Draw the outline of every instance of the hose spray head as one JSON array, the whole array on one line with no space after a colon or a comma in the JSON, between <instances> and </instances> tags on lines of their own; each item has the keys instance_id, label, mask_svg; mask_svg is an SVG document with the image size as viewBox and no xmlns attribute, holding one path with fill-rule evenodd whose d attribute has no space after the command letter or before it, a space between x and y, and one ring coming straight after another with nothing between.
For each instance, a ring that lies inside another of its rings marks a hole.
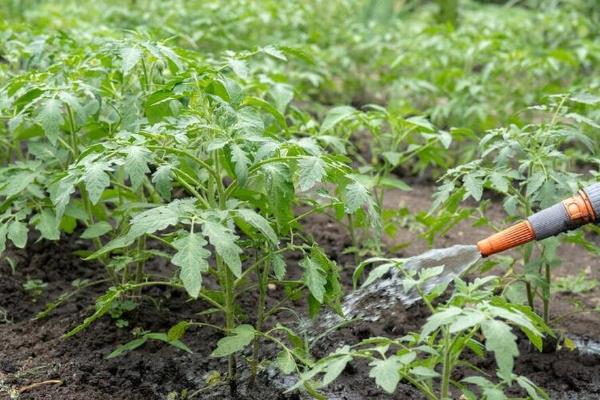
<instances>
[{"instance_id":1,"label":"hose spray head","mask_svg":"<svg viewBox=\"0 0 600 400\"><path fill-rule=\"evenodd\" d=\"M483 257L485 257L516 247L534 240L541 240L571 230L600 219L600 182L580 190L577 194L563 201L545 209L510 227L478 242L477 245Z\"/></svg>"}]
</instances>

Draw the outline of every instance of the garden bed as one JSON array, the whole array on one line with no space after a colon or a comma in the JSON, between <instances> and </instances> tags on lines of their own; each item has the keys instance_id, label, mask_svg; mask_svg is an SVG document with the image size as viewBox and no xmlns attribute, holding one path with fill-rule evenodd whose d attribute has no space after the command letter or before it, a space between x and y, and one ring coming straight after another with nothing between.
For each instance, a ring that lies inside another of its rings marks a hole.
<instances>
[{"instance_id":1,"label":"garden bed","mask_svg":"<svg viewBox=\"0 0 600 400\"><path fill-rule=\"evenodd\" d=\"M155 302L143 301L140 307L127 315L128 329L119 329L109 317L104 317L82 332L66 340L60 337L91 313L94 299L106 289L102 284L81 291L44 320L32 320L36 313L43 309L47 300L56 298L70 288L74 279L103 279L104 270L98 265L84 261L72 253L88 244L72 236L57 242L39 241L22 250L10 250L10 255L17 263L14 275L7 263L0 264L0 305L8 321L0 324L0 398L9 398L8 389L24 389L19 399L112 400L159 399L181 399L181 393L194 394L194 398L218 399L229 398L229 388L225 385L208 386L208 382L226 368L223 359L208 357L221 334L208 328L190 329L182 340L194 351L189 354L159 342L151 342L120 357L109 359L104 358L119 345L132 339L129 332L134 328L163 332L181 320L195 318L203 308L203 303L187 301L185 292L154 288L149 289ZM562 349L554 354L530 351L523 339L514 372L528 377L547 390L551 399L600 399L600 355ZM324 337L315 348L315 355L322 356L334 350L341 343L353 343L372 336L400 336L411 331L418 331L428 316L426 308L418 304L408 309L398 305L389 309L378 323L358 323ZM419 393L409 385L401 383L394 395L386 394L376 387L359 363L347 366L340 378L324 391L330 399L419 399ZM346 290L350 290L353 267L352 256L341 254L351 242L344 229L323 215L307 220L307 228L333 259L343 266L342 280ZM264 369L252 390L247 388L248 371L242 370L238 399L303 399L303 394L283 392L294 381L281 376L272 369ZM560 330L582 337L600 340L600 313L578 313L559 322ZM597 260L583 252L563 248L564 263L556 275L574 274L587 266L591 267L591 277L600 278ZM406 206L413 212L425 208L423 198L430 198L431 187L415 186L412 192L389 192L386 196L387 206ZM600 302L600 289L596 288L585 295L557 294L553 303L553 316L567 313L577 300L592 308ZM489 232L484 228L472 228L466 224L462 224L437 243L439 247L476 240ZM425 243L414 239L412 232L401 230L397 237L388 239L388 244L414 241L413 245L402 250L404 256L416 254L427 248ZM43 296L34 302L21 286L26 279L40 279L49 284ZM481 369L493 375L495 370L493 359L483 360L468 356ZM170 274L173 267L165 262L156 262L149 266L152 271ZM251 320L255 298L244 298L240 301ZM270 301L275 301L281 294L277 287L269 292ZM293 305L302 313L306 313L302 300ZM262 350L268 353L276 350L268 345ZM455 378L461 379L462 370L457 370ZM491 215L502 211L492 208ZM37 383L45 383L36 387L27 387Z\"/></svg>"}]
</instances>

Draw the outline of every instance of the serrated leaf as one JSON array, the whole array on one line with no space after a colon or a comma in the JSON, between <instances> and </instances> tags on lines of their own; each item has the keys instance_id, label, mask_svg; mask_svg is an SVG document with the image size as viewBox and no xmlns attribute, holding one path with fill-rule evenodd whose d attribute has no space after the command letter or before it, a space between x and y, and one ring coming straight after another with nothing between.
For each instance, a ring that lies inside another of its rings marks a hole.
<instances>
[{"instance_id":1,"label":"serrated leaf","mask_svg":"<svg viewBox=\"0 0 600 400\"><path fill-rule=\"evenodd\" d=\"M52 98L47 100L43 103L37 116L36 120L42 127L47 138L52 144L56 144L57 140L60 135L60 126L64 123L64 119L62 115L62 101Z\"/></svg>"},{"instance_id":2,"label":"serrated leaf","mask_svg":"<svg viewBox=\"0 0 600 400\"><path fill-rule=\"evenodd\" d=\"M142 52L139 48L135 47L126 47L121 49L122 69L124 75L127 75L137 64L141 60Z\"/></svg>"},{"instance_id":3,"label":"serrated leaf","mask_svg":"<svg viewBox=\"0 0 600 400\"><path fill-rule=\"evenodd\" d=\"M528 178L526 192L526 197L530 197L534 194L541 188L543 184L546 179L545 174L540 172L536 172L532 176Z\"/></svg>"},{"instance_id":4,"label":"serrated leaf","mask_svg":"<svg viewBox=\"0 0 600 400\"><path fill-rule=\"evenodd\" d=\"M7 237L11 240L16 247L20 248L24 248L27 244L28 232L27 226L23 223L19 221L14 221L8 225L8 233Z\"/></svg>"},{"instance_id":5,"label":"serrated leaf","mask_svg":"<svg viewBox=\"0 0 600 400\"><path fill-rule=\"evenodd\" d=\"M296 363L294 358L290 351L283 349L277 356L276 360L278 366L282 373L286 374L290 374L295 371L296 367Z\"/></svg>"},{"instance_id":6,"label":"serrated leaf","mask_svg":"<svg viewBox=\"0 0 600 400\"><path fill-rule=\"evenodd\" d=\"M481 323L486 319L486 315L478 311L469 311L461 315L450 325L449 330L451 334L453 334L473 327Z\"/></svg>"},{"instance_id":7,"label":"serrated leaf","mask_svg":"<svg viewBox=\"0 0 600 400\"><path fill-rule=\"evenodd\" d=\"M89 196L89 200L94 205L98 203L104 191L110 184L110 178L106 171L109 167L104 163L93 163L86 166L83 176L84 183Z\"/></svg>"},{"instance_id":8,"label":"serrated leaf","mask_svg":"<svg viewBox=\"0 0 600 400\"><path fill-rule=\"evenodd\" d=\"M372 368L369 372L369 377L374 378L377 385L390 394L394 392L400 380L399 370L400 366L397 356L392 356L384 360L379 359L375 360L369 364Z\"/></svg>"},{"instance_id":9,"label":"serrated leaf","mask_svg":"<svg viewBox=\"0 0 600 400\"><path fill-rule=\"evenodd\" d=\"M167 165L162 165L156 169L152 177L152 181L154 184L156 189L160 196L167 200L171 199L172 186L171 170L171 166Z\"/></svg>"},{"instance_id":10,"label":"serrated leaf","mask_svg":"<svg viewBox=\"0 0 600 400\"><path fill-rule=\"evenodd\" d=\"M463 312L459 307L451 306L446 309L442 311L435 313L429 317L428 317L427 321L423 327L421 333L421 338L423 339L429 337L430 334L441 326L452 322Z\"/></svg>"},{"instance_id":11,"label":"serrated leaf","mask_svg":"<svg viewBox=\"0 0 600 400\"><path fill-rule=\"evenodd\" d=\"M217 347L211 354L212 357L223 357L242 350L253 341L255 334L255 329L250 325L244 324L238 326L231 331L232 335L224 337L217 342Z\"/></svg>"},{"instance_id":12,"label":"serrated leaf","mask_svg":"<svg viewBox=\"0 0 600 400\"><path fill-rule=\"evenodd\" d=\"M352 356L348 355L344 355L335 358L333 361L328 362L325 374L322 380L322 385L327 385L334 381L341 373L345 368L348 362L352 361Z\"/></svg>"},{"instance_id":13,"label":"serrated leaf","mask_svg":"<svg viewBox=\"0 0 600 400\"><path fill-rule=\"evenodd\" d=\"M277 235L267 220L259 214L252 210L248 209L239 209L235 211L243 220L255 228L259 231L268 239L275 245L277 245L279 241Z\"/></svg>"},{"instance_id":14,"label":"serrated leaf","mask_svg":"<svg viewBox=\"0 0 600 400\"><path fill-rule=\"evenodd\" d=\"M203 234L209 238L210 244L214 246L216 251L236 277L241 277L241 262L240 255L243 251L236 245L237 236L224 226L218 223L210 221L205 221L203 224Z\"/></svg>"},{"instance_id":15,"label":"serrated leaf","mask_svg":"<svg viewBox=\"0 0 600 400\"><path fill-rule=\"evenodd\" d=\"M479 201L481 200L483 193L483 181L479 178L472 175L467 175L464 179L463 183L465 188L466 188L467 192L474 200Z\"/></svg>"},{"instance_id":16,"label":"serrated leaf","mask_svg":"<svg viewBox=\"0 0 600 400\"><path fill-rule=\"evenodd\" d=\"M516 337L512 332L511 326L499 320L488 320L482 323L482 331L486 339L485 345L487 350L494 352L495 358L499 369L499 373L504 378L509 380L511 376L514 364L514 358L520 354L516 343Z\"/></svg>"},{"instance_id":17,"label":"serrated leaf","mask_svg":"<svg viewBox=\"0 0 600 400\"><path fill-rule=\"evenodd\" d=\"M339 106L331 109L327 114L321 126L320 131L321 134L326 132L334 127L341 122L355 114L357 111L354 107L348 106Z\"/></svg>"},{"instance_id":18,"label":"serrated leaf","mask_svg":"<svg viewBox=\"0 0 600 400\"><path fill-rule=\"evenodd\" d=\"M246 182L248 175L248 165L250 164L250 160L247 155L245 151L239 146L235 144L231 146L231 153L232 161L235 167L235 173L240 186L244 186Z\"/></svg>"},{"instance_id":19,"label":"serrated leaf","mask_svg":"<svg viewBox=\"0 0 600 400\"><path fill-rule=\"evenodd\" d=\"M284 259L281 255L277 254L276 254L272 256L271 260L272 264L273 272L274 275L277 280L283 280L286 274L286 264Z\"/></svg>"},{"instance_id":20,"label":"serrated leaf","mask_svg":"<svg viewBox=\"0 0 600 400\"><path fill-rule=\"evenodd\" d=\"M48 190L50 194L50 198L52 202L55 207L57 218L62 218L64 212L66 207L69 203L71 194L75 191L76 178L72 176L68 175L63 178L49 186Z\"/></svg>"},{"instance_id":21,"label":"serrated leaf","mask_svg":"<svg viewBox=\"0 0 600 400\"><path fill-rule=\"evenodd\" d=\"M181 268L179 276L186 290L191 297L197 298L200 292L202 284L202 273L209 270L208 259L211 253L203 247L208 243L199 234L191 233L174 241L172 244L178 251L171 260L173 264Z\"/></svg>"},{"instance_id":22,"label":"serrated leaf","mask_svg":"<svg viewBox=\"0 0 600 400\"><path fill-rule=\"evenodd\" d=\"M48 209L43 209L39 215L37 222L36 227L40 232L42 237L49 240L60 240L60 231L58 226L58 222L56 216L52 210Z\"/></svg>"},{"instance_id":23,"label":"serrated leaf","mask_svg":"<svg viewBox=\"0 0 600 400\"><path fill-rule=\"evenodd\" d=\"M370 195L368 190L365 186L358 182L354 182L347 186L345 190L345 211L350 214L352 214L365 205L370 201Z\"/></svg>"},{"instance_id":24,"label":"serrated leaf","mask_svg":"<svg viewBox=\"0 0 600 400\"><path fill-rule=\"evenodd\" d=\"M35 172L27 171L19 171L19 172L9 177L7 182L5 186L0 189L0 194L8 198L16 195L27 189L35 180L36 176Z\"/></svg>"},{"instance_id":25,"label":"serrated leaf","mask_svg":"<svg viewBox=\"0 0 600 400\"><path fill-rule=\"evenodd\" d=\"M101 221L90 226L82 233L81 238L86 239L93 239L101 236L111 231L113 228L111 224L105 221Z\"/></svg>"},{"instance_id":26,"label":"serrated leaf","mask_svg":"<svg viewBox=\"0 0 600 400\"><path fill-rule=\"evenodd\" d=\"M128 235L129 239L134 239L144 234L150 234L168 227L177 223L178 222L179 214L177 207L173 206L173 202L168 205L155 207L142 212L134 216L130 221L131 227Z\"/></svg>"},{"instance_id":27,"label":"serrated leaf","mask_svg":"<svg viewBox=\"0 0 600 400\"><path fill-rule=\"evenodd\" d=\"M503 175L497 172L493 172L490 176L490 181L493 188L498 191L502 193L506 193L508 191L509 185L509 181L506 176Z\"/></svg>"},{"instance_id":28,"label":"serrated leaf","mask_svg":"<svg viewBox=\"0 0 600 400\"><path fill-rule=\"evenodd\" d=\"M303 279L313 297L320 303L323 303L325 291L325 286L327 282L326 276L326 272L320 264L314 259L307 255L300 263L300 264L304 270Z\"/></svg>"},{"instance_id":29,"label":"serrated leaf","mask_svg":"<svg viewBox=\"0 0 600 400\"><path fill-rule=\"evenodd\" d=\"M301 191L306 191L310 189L317 183L321 182L325 174L325 163L321 158L317 157L306 157L301 159L298 163L299 181L299 186Z\"/></svg>"},{"instance_id":30,"label":"serrated leaf","mask_svg":"<svg viewBox=\"0 0 600 400\"><path fill-rule=\"evenodd\" d=\"M132 189L136 191L139 189L144 179L146 174L150 172L147 164L150 159L150 151L140 146L131 146L126 149L127 155L125 161L124 168L131 182Z\"/></svg>"}]
</instances>

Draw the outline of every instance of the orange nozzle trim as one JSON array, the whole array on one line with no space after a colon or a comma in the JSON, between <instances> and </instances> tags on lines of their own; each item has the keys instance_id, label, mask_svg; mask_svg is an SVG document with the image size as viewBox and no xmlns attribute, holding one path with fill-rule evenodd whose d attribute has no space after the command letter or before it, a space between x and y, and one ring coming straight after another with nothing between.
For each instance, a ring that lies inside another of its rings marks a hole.
<instances>
[{"instance_id":1,"label":"orange nozzle trim","mask_svg":"<svg viewBox=\"0 0 600 400\"><path fill-rule=\"evenodd\" d=\"M528 221L522 221L504 230L478 242L477 245L482 256L486 257L529 242L535 239L535 235L533 229Z\"/></svg>"},{"instance_id":2,"label":"orange nozzle trim","mask_svg":"<svg viewBox=\"0 0 600 400\"><path fill-rule=\"evenodd\" d=\"M580 190L578 194L562 201L562 203L571 221L581 224L585 224L596 220L596 216L589 198L585 191Z\"/></svg>"}]
</instances>

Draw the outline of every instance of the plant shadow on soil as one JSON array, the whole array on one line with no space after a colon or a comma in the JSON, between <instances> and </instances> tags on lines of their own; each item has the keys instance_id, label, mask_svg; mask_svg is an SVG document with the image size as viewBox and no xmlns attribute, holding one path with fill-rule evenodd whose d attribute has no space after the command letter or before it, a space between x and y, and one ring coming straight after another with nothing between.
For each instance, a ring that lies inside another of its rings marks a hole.
<instances>
[{"instance_id":1,"label":"plant shadow on soil","mask_svg":"<svg viewBox=\"0 0 600 400\"><path fill-rule=\"evenodd\" d=\"M169 393L194 392L207 387L206 380L212 372L225 370L224 360L208 357L222 334L206 328L188 331L183 340L195 353L188 354L160 342L148 342L139 349L113 359L104 358L119 345L132 339L131 330L138 327L148 331L164 332L179 321L196 317L204 306L199 302L188 302L184 292L153 288L145 292L154 298L155 302L145 301L127 316L129 327L120 330L109 317L104 317L79 334L69 339L60 338L66 331L80 323L93 309L93 300L105 290L105 286L91 287L77 294L44 320L31 319L45 306L45 302L71 289L71 282L76 279L102 279L105 273L101 266L81 260L74 252L89 245L73 237L57 242L37 241L23 250L8 251L17 264L15 275L7 263L0 264L0 311L5 310L9 321L0 324L0 399L9 398L9 390L51 380L60 380L61 384L49 383L23 391L18 399L106 400L166 399ZM562 350L557 353L539 353L530 350L524 339L521 344L521 354L516 363L516 373L525 375L547 390L552 399L600 399L600 356ZM334 332L320 340L314 349L314 356L322 356L336 349L340 343L353 343L371 336L398 336L420 329L428 315L427 309L418 304L408 309L397 303L376 323L358 323ZM348 400L371 399L421 399L420 394L410 385L401 383L393 395L382 393L367 375L365 365L358 362L348 366L339 378L324 391L327 398ZM342 278L346 289L350 290L353 267L352 256L342 253L351 244L344 228L321 214L306 221L307 230L338 264L343 267ZM261 373L253 389L249 390L246 384L248 371L242 368L239 399L305 399L304 394L283 392L294 382L268 369ZM599 314L575 321L577 334L598 340ZM34 302L21 285L27 279L40 279L49 284L43 297ZM196 399L231 399L228 387L216 385L196 394ZM432 189L425 186L410 194L395 194L400 197L391 202L420 204ZM164 261L147 266L154 272L168 277L175 268ZM491 357L483 360L468 356L479 368L493 376L494 363ZM251 321L255 298L249 294L240 300ZM262 356L273 356L277 350L273 346L265 345ZM564 309L572 299L560 295L558 309ZM469 227L462 226L458 237L482 234L468 231ZM270 302L275 302L283 294L277 289L270 292ZM298 301L292 305L305 314L304 301ZM288 261L292 272L298 260L292 256ZM447 237L441 245L451 245L457 238ZM458 370L453 378L460 379L465 371ZM574 260L570 257L573 264L591 261Z\"/></svg>"}]
</instances>

